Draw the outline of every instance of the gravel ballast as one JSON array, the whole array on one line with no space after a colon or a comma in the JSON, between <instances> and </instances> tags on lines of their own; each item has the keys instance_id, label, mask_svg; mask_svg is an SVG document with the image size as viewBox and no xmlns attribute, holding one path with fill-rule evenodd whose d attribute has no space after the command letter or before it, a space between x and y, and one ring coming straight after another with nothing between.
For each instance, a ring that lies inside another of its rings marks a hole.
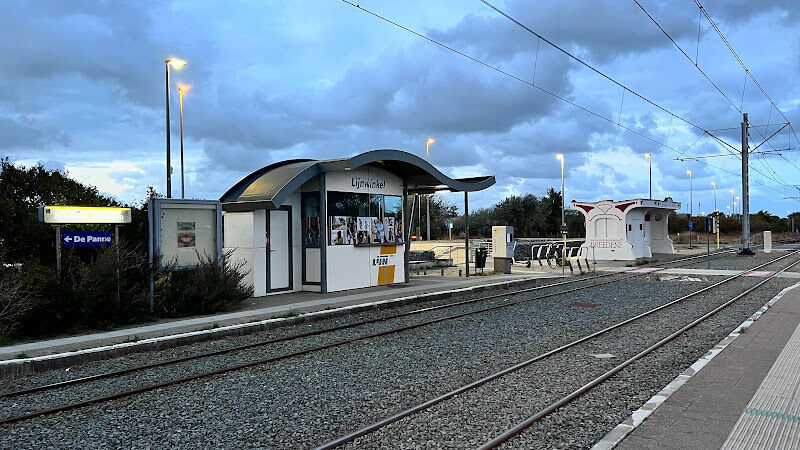
<instances>
[{"instance_id":1,"label":"gravel ballast","mask_svg":"<svg viewBox=\"0 0 800 450\"><path fill-rule=\"evenodd\" d=\"M286 448L308 447L335 438L410 405L422 401L632 315L716 281L718 277L697 277L702 281L661 280L657 273L576 293L543 299L322 351L117 400L3 427L0 447L69 446L118 446L123 441L127 447L180 446L189 447L206 446L238 447L246 445ZM635 335L621 332L590 351L618 355L616 361L582 358L586 365L575 364L576 359L525 370L481 388L483 393L497 391L498 398L478 395L477 417L459 417L440 423L439 434L418 433L413 441L391 432L399 422L363 440L363 446L417 446L440 445L471 446L492 433L489 427L523 417L516 408L504 409L497 416L485 405L510 404L520 395L548 394L549 398L573 386L569 383L605 365L618 363L632 344L670 326L669 317L650 331ZM63 402L89 393L97 395L142 382L160 380L248 358L263 357L334 339L329 335L284 343L241 355L226 355L216 360L200 360L118 380L108 380L44 395L2 400L0 410L9 415ZM114 364L133 364L154 358L153 354L139 354L74 369L88 372L103 370ZM27 384L35 385L64 375L44 373L3 385L8 389ZM744 277L718 289L720 295L739 291L761 280ZM691 341L690 349L681 353L702 355L716 341ZM748 298L738 303L746 317L765 302ZM773 279L759 295L770 297L789 282ZM237 338L254 339L280 334L286 329ZM396 326L399 321L370 326L368 332ZM342 330L336 340L364 330ZM724 335L743 318L733 325L712 329ZM631 413L627 403L620 402L619 412ZM436 409L409 418L420 421ZM595 308L569 305L573 303L600 304ZM302 324L303 331L326 323ZM592 431L614 427L622 418ZM594 437L575 436L583 445ZM213 343L220 346L233 345L226 339ZM648 384L636 382L637 387L649 392ZM472 395L465 395L456 400L468 402ZM672 370L666 380L657 390L676 375ZM473 412L466 404L455 409ZM446 404L439 405L443 411L454 409ZM602 416L614 416L610 410ZM695 360L697 355L677 371Z\"/></svg>"}]
</instances>

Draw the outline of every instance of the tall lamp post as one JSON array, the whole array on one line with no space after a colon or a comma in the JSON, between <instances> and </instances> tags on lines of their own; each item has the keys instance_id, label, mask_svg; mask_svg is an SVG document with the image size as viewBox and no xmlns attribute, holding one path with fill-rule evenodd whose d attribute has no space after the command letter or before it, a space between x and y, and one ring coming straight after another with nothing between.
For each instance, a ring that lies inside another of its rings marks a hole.
<instances>
[{"instance_id":1,"label":"tall lamp post","mask_svg":"<svg viewBox=\"0 0 800 450\"><path fill-rule=\"evenodd\" d=\"M646 155L644 156L648 158L649 164L649 199L652 199L652 154L648 153L644 154Z\"/></svg>"},{"instance_id":2,"label":"tall lamp post","mask_svg":"<svg viewBox=\"0 0 800 450\"><path fill-rule=\"evenodd\" d=\"M185 198L184 168L184 145L183 122L183 96L190 88L190 86L185 84L178 84L179 98L180 126L180 151L181 173L181 198Z\"/></svg>"},{"instance_id":3,"label":"tall lamp post","mask_svg":"<svg viewBox=\"0 0 800 450\"><path fill-rule=\"evenodd\" d=\"M738 196L736 196L735 199L736 200L735 205L736 205L740 208L738 210L737 208L733 208L735 209L735 215L737 210L738 212L740 209L741 208L740 197ZM739 221L741 218L742 217L739 217Z\"/></svg>"},{"instance_id":4,"label":"tall lamp post","mask_svg":"<svg viewBox=\"0 0 800 450\"><path fill-rule=\"evenodd\" d=\"M693 187L692 189L693 181L693 174L691 170L687 170L686 172L689 176L690 184L690 203L689 220L692 221L693 201ZM692 226L689 229L689 248L692 248Z\"/></svg>"},{"instance_id":5,"label":"tall lamp post","mask_svg":"<svg viewBox=\"0 0 800 450\"><path fill-rule=\"evenodd\" d=\"M426 195L426 239L430 240L430 213L429 202L430 198L429 195ZM429 151L430 145L436 141L429 137L426 141L426 162L429 162Z\"/></svg>"},{"instance_id":6,"label":"tall lamp post","mask_svg":"<svg viewBox=\"0 0 800 450\"><path fill-rule=\"evenodd\" d=\"M709 183L711 184L713 188L714 204L714 210L715 214L718 210L717 208L716 191L716 183L714 182Z\"/></svg>"},{"instance_id":7,"label":"tall lamp post","mask_svg":"<svg viewBox=\"0 0 800 450\"><path fill-rule=\"evenodd\" d=\"M735 213L735 203L736 205L735 196L735 191L732 189L728 191L732 194L731 212L734 213Z\"/></svg>"},{"instance_id":8,"label":"tall lamp post","mask_svg":"<svg viewBox=\"0 0 800 450\"><path fill-rule=\"evenodd\" d=\"M565 220L565 216L564 183L564 165L565 163L563 154L557 154L556 157L561 163L561 228L561 232L563 237L562 256L562 276L565 272L566 254L566 241L567 237L566 232L564 228L566 225Z\"/></svg>"},{"instance_id":9,"label":"tall lamp post","mask_svg":"<svg viewBox=\"0 0 800 450\"><path fill-rule=\"evenodd\" d=\"M165 59L166 87L166 168L166 176L167 190L166 192L167 198L171 198L171 177L172 169L171 164L170 141L170 66L177 70L183 68L187 65L186 61L176 58Z\"/></svg>"}]
</instances>

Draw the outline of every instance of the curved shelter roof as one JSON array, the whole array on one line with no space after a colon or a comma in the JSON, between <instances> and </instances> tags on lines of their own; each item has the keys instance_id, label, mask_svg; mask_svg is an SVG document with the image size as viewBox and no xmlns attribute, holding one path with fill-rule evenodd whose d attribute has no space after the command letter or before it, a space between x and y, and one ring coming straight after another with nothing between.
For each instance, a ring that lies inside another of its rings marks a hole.
<instances>
[{"instance_id":1,"label":"curved shelter roof","mask_svg":"<svg viewBox=\"0 0 800 450\"><path fill-rule=\"evenodd\" d=\"M409 193L431 193L439 191L468 192L483 190L495 184L495 176L487 176L453 179L444 174L422 158L404 151L387 149L369 151L349 158L326 160L296 159L279 162L264 167L246 176L227 191L220 199L226 210L274 209L280 206L290 194L296 191L305 183L321 173L354 169L368 165L384 169L399 176L407 181Z\"/></svg>"}]
</instances>

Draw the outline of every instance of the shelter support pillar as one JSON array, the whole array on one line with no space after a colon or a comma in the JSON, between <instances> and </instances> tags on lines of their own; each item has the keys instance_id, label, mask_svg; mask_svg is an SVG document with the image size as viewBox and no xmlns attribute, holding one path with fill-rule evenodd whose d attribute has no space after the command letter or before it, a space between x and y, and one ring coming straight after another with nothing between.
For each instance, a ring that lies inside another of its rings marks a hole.
<instances>
[{"instance_id":1,"label":"shelter support pillar","mask_svg":"<svg viewBox=\"0 0 800 450\"><path fill-rule=\"evenodd\" d=\"M325 172L319 174L319 191L320 195L319 204L319 219L320 235L321 239L320 244L320 293L327 293L327 244L330 234L328 229L326 188L325 181Z\"/></svg>"},{"instance_id":2,"label":"shelter support pillar","mask_svg":"<svg viewBox=\"0 0 800 450\"><path fill-rule=\"evenodd\" d=\"M465 223L465 267L466 277L470 277L469 258L470 253L469 244L469 216L468 197L468 193L466 190L464 193L464 201Z\"/></svg>"},{"instance_id":3,"label":"shelter support pillar","mask_svg":"<svg viewBox=\"0 0 800 450\"><path fill-rule=\"evenodd\" d=\"M410 233L406 230L410 230L410 214L408 207L408 184L407 179L403 179L403 185L402 208L403 212L402 216L404 241L404 278L406 283L409 283L410 269L409 265L410 257Z\"/></svg>"}]
</instances>

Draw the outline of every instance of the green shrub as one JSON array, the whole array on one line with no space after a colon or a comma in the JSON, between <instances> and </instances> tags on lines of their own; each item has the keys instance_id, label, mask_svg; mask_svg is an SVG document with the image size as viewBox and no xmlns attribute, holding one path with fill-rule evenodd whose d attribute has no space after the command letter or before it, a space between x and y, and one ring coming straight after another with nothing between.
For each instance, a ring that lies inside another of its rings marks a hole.
<instances>
[{"instance_id":1,"label":"green shrub","mask_svg":"<svg viewBox=\"0 0 800 450\"><path fill-rule=\"evenodd\" d=\"M243 286L241 283L245 275L241 269L241 264L231 264L229 255L225 255L223 265L218 264L215 258L205 255L200 258L200 262L195 268L178 270L173 262L166 270L158 273L155 282L156 305L155 314L161 317L172 317L205 314L221 311L227 311L236 307L244 300L252 296L253 292L252 286Z\"/></svg>"}]
</instances>

